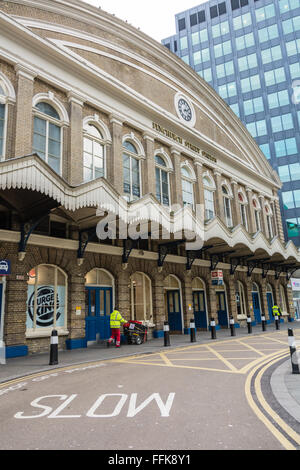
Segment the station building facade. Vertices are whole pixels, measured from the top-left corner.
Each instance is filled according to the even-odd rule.
[[[207,330],[213,317],[220,328],[228,328],[230,316],[234,318],[237,327],[246,325],[247,317],[251,317],[253,323],[260,323],[262,315],[272,322],[272,305],[280,303],[286,322],[295,316],[290,279],[300,263],[299,251],[292,242],[285,244],[278,195],[281,185],[280,180],[251,136],[229,107],[203,79],[164,47],[127,23],[79,0],[45,1],[14,0],[0,2],[0,342],[5,345],[7,358],[47,351],[53,327],[58,331],[60,348],[82,348],[109,336],[109,314],[117,307],[124,317],[145,322],[154,336],[162,336],[164,322],[169,321],[171,333],[186,334],[192,317],[199,331]],[[194,243],[184,230],[187,226],[194,239],[201,238],[202,244]],[[188,226],[177,216],[185,211],[188,215]],[[134,237],[130,231],[133,226],[143,237]]]

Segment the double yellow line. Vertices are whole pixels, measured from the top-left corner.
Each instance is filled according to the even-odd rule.
[[[294,442],[300,446],[300,435],[281,419],[279,415],[272,409],[266,401],[262,392],[261,383],[262,378],[265,371],[277,362],[285,357],[290,355],[282,352],[277,354],[275,358],[269,362],[270,358],[256,366],[247,377],[245,388],[246,397],[249,404],[252,409],[257,416],[286,450],[297,450],[297,449],[286,436],[290,437]],[[266,413],[263,413],[254,400],[251,390],[252,380],[256,373],[257,375],[254,380],[254,388],[257,399]],[[271,420],[277,424],[281,430],[281,432],[271,421]],[[257,372],[260,368],[261,370],[257,374]],[[263,364],[267,361],[267,364]]]

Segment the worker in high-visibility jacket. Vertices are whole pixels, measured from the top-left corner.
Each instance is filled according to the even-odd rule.
[[[280,307],[279,308],[276,304],[272,309],[272,313],[275,320],[277,317],[278,321],[282,315]]]
[[[120,349],[121,339],[121,334],[120,327],[121,329],[121,324],[127,323],[127,321],[123,319],[123,318],[119,311],[115,310],[111,313],[110,318],[110,320],[111,336],[109,340],[109,344],[111,344],[115,339],[116,341],[116,347]]]

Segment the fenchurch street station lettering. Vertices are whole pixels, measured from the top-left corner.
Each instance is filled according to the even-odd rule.
[[[216,163],[217,159],[214,157],[203,151],[198,147],[192,144],[188,141],[177,135],[173,132],[169,130],[154,122],[153,122],[152,126],[154,130],[155,130],[165,136],[184,146],[193,152],[203,156],[209,160]]]

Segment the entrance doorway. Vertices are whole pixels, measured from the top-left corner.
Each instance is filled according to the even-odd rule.
[[[256,323],[260,323],[262,322],[261,317],[261,311],[260,302],[259,289],[257,284],[253,282],[252,293],[253,307],[254,315]]]
[[[167,315],[168,320],[170,328],[170,332],[178,332],[182,333],[182,319],[181,296],[181,289],[180,282],[174,275],[169,275],[164,282],[165,296],[165,300]]]
[[[200,278],[195,278],[192,283],[193,297],[193,302],[195,321],[195,325],[197,329],[206,330],[208,329],[207,313],[206,306],[205,290],[205,286],[203,282]]]
[[[274,322],[273,311],[274,302],[273,291],[272,286],[269,284],[267,284],[267,302],[268,308],[269,318],[271,322]]]
[[[225,291],[218,291],[216,292],[217,298],[217,310],[219,326],[222,328],[227,328],[229,327],[228,320],[228,314],[227,309],[226,296]]]
[[[0,344],[3,340],[3,318],[4,314],[3,310],[3,284],[1,278],[0,280]]]
[[[110,315],[112,312],[114,307],[113,294],[113,279],[111,275],[105,271],[100,269],[96,269],[87,274],[86,279],[86,285],[85,292],[86,300],[85,304],[86,314],[86,338],[87,342],[94,342],[99,339],[104,340],[110,338]]]

